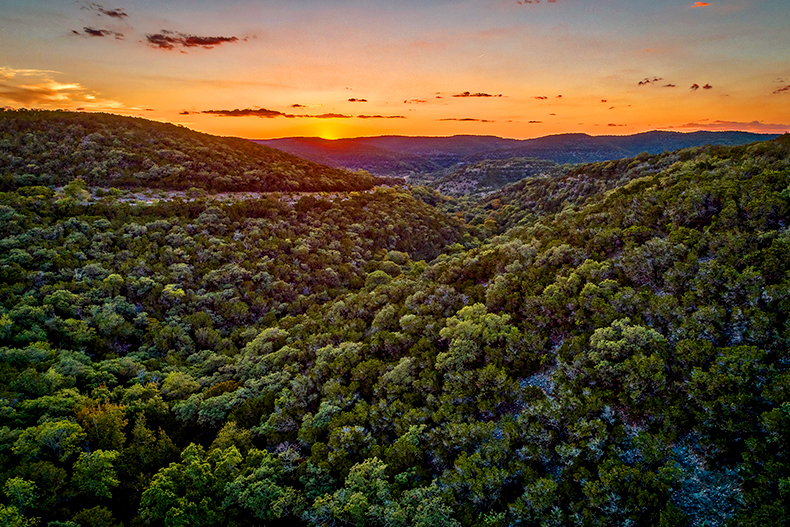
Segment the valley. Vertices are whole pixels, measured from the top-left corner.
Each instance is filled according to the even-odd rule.
[[[5,112],[0,116],[0,516],[9,525],[91,526],[340,525],[392,526],[629,525],[688,526],[785,525],[790,477],[790,259],[790,136],[645,134],[641,137],[565,137],[523,142],[489,137],[435,138],[382,137],[340,142],[333,169],[245,140],[212,136],[140,119],[67,112]]]

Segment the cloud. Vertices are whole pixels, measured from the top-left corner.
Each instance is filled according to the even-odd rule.
[[[222,110],[205,110],[199,113],[215,115],[222,117],[246,117],[275,118],[282,117],[291,119],[296,118],[333,119],[347,119],[354,116],[335,113],[326,113],[317,115],[297,114],[287,114],[283,112],[261,108],[252,109],[248,108],[246,109]]]
[[[444,118],[442,119],[437,119],[437,121],[449,121],[470,122],[474,122],[491,123],[496,121],[482,119],[470,118]]]
[[[517,4],[521,5],[540,4],[542,0],[517,0]],[[546,0],[546,3],[555,3],[558,1],[556,0]]]
[[[784,87],[776,90],[772,93],[775,94],[779,94],[783,93],[790,92],[790,85],[788,85]]]
[[[56,71],[50,70],[24,69],[18,69],[6,67],[0,67],[0,79],[8,80],[16,77],[17,76],[47,76],[54,73],[61,73]]]
[[[184,111],[179,112],[179,115],[189,115],[198,114],[202,112],[184,110]]]
[[[698,84],[694,83],[690,88],[691,91],[696,91],[701,87]]]
[[[244,117],[251,116],[263,118],[274,118],[278,117],[295,118],[296,116],[277,111],[265,109],[266,108],[248,109],[220,110],[205,110],[200,113],[228,117]]]
[[[610,127],[625,127],[629,125],[623,124],[608,123],[607,126]]]
[[[702,89],[707,90],[709,90],[713,88],[713,86],[709,84],[705,84],[702,88]]]
[[[67,108],[79,106],[88,107],[92,109],[100,108],[115,109],[124,108],[121,103],[102,99],[78,83],[56,81],[52,75],[60,73],[52,70],[22,69],[0,67],[0,103],[7,101],[26,106]]]
[[[289,106],[292,108],[305,108],[308,106],[300,104],[296,103],[298,104],[293,104]]]
[[[661,86],[663,87],[668,88],[674,88],[677,86],[674,84],[670,83],[665,85]]]
[[[607,99],[601,99],[600,103],[601,102],[602,103],[606,103],[607,101]]]
[[[406,119],[406,117],[401,115],[386,116],[380,115],[357,115],[356,117],[359,119]]]
[[[549,98],[546,96],[535,96],[534,99],[541,100],[546,100]]]
[[[78,90],[83,90],[82,86],[76,83],[68,84],[63,84],[49,80],[41,83],[14,86],[5,84],[0,84],[0,97],[8,99],[15,102],[27,105],[54,102],[68,101],[72,93]]]
[[[645,78],[637,83],[639,84],[637,85],[642,86],[654,83],[658,82],[664,79],[658,77],[654,77],[652,78]]]
[[[364,103],[369,102],[365,99],[361,98],[350,98],[349,97],[348,102],[355,102]]]
[[[744,131],[764,133],[783,133],[790,132],[790,124],[763,123],[762,121],[743,122],[716,120],[712,121],[704,120],[700,122],[692,122],[677,126],[668,127],[672,129],[703,130],[726,131]]]
[[[452,95],[452,97],[463,98],[473,97],[480,98],[500,98],[504,96],[501,94],[494,95],[486,93],[472,93],[466,90],[465,92],[457,94]]]
[[[427,103],[427,99],[411,99],[409,100],[404,100],[403,103],[406,104],[418,104]],[[437,96],[436,98],[442,98],[438,96]]]
[[[163,29],[159,33],[146,35],[146,39],[149,45],[155,48],[169,50],[175,49],[177,47],[186,48],[201,47],[205,49],[211,49],[221,44],[238,42],[239,38],[234,36],[230,37],[217,36],[209,37],[204,37],[177,32]]]
[[[113,18],[122,19],[128,17],[128,15],[123,8],[110,9],[106,9],[102,6],[96,3],[86,3],[82,5],[81,9],[86,10],[95,11],[100,17],[101,15],[108,16]]]
[[[72,30],[72,34],[80,36],[95,37],[99,37],[114,36],[116,40],[121,40],[124,38],[124,34],[110,30],[102,29],[97,29],[90,27],[83,27],[84,33],[74,30]]]
[[[531,120],[527,122],[529,123],[527,124],[542,124],[543,122],[544,121],[535,120]]]
[[[696,2],[690,7],[693,8],[706,7],[711,5],[710,3],[704,2],[698,2],[700,1]]]

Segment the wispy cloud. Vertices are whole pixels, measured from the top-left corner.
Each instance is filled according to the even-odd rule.
[[[524,5],[541,4],[541,0],[517,0],[517,4],[522,5]],[[546,3],[555,3],[558,1],[556,0],[546,0],[545,4]]]
[[[55,79],[54,75],[59,75],[59,72],[49,70],[21,69],[1,67],[0,75],[0,103],[14,103],[29,107],[73,108],[78,107],[93,109],[124,109],[123,105],[119,102],[104,99],[84,87],[80,83],[72,82],[61,82]]]
[[[18,76],[48,76],[51,74],[56,74],[61,72],[50,70],[24,69],[19,69],[7,67],[0,67],[0,79],[12,79]]]
[[[412,99],[408,100],[404,100],[403,103],[406,104],[420,104],[427,103],[427,100],[425,99]]]
[[[366,99],[362,98],[350,98],[349,97],[348,102],[355,102],[364,103],[368,102]]]
[[[779,94],[786,93],[790,93],[790,85],[780,88],[774,91],[773,94]]]
[[[467,118],[469,117],[465,118],[449,118],[437,119],[437,121],[447,121],[470,122],[475,122],[490,123],[494,122],[496,121],[491,120],[472,118]]]
[[[206,49],[211,49],[222,44],[239,42],[240,38],[233,36],[229,37],[219,36],[213,36],[205,37],[187,34],[163,29],[159,33],[151,34],[147,34],[145,37],[149,45],[155,48],[167,50],[172,50],[177,47],[184,48],[189,48],[200,47]]]
[[[698,122],[692,122],[677,126],[668,127],[674,129],[701,130],[724,131],[746,131],[764,133],[783,133],[790,132],[790,124],[765,123],[761,121],[742,122],[718,120],[711,121],[707,120],[703,120]]]
[[[645,78],[637,83],[640,86],[642,86],[658,82],[662,80],[664,80],[660,77],[654,77],[650,78]]]
[[[480,92],[476,93],[472,93],[468,91],[452,95],[452,97],[461,98],[470,98],[468,97],[477,98],[500,98],[504,96],[501,94],[494,95]]]
[[[95,37],[102,37],[113,36],[117,40],[121,40],[124,38],[124,34],[119,32],[114,31],[105,29],[97,29],[90,27],[83,27],[83,33],[72,29],[72,34],[80,36]]]
[[[205,110],[199,113],[214,115],[224,117],[248,117],[271,118],[276,118],[280,117],[292,119],[297,118],[328,119],[348,119],[354,116],[336,113],[327,113],[315,115],[299,114],[287,114],[283,112],[261,108],[252,109],[248,108],[246,109],[222,110]]]
[[[710,3],[704,2],[696,2],[690,7],[695,8],[706,7],[711,5]]]
[[[114,18],[121,19],[128,17],[128,15],[125,10],[121,8],[111,9],[105,9],[102,5],[95,3],[84,3],[80,8],[84,10],[94,11],[100,16],[102,15]]]
[[[385,115],[357,115],[356,117],[359,119],[406,119],[406,117],[401,115],[383,116]]]
[[[701,87],[698,84],[694,83],[690,88],[691,91],[696,91]]]

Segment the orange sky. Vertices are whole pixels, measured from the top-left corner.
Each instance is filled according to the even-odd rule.
[[[331,138],[389,134],[422,135],[485,134],[522,138],[558,133],[625,134],[655,129],[790,131],[790,13],[786,0],[679,1],[561,0],[421,1],[275,0],[264,2],[182,0],[153,3],[141,0],[100,3],[43,0],[0,0],[0,106],[108,111],[173,122],[213,134],[260,138],[306,135]]]

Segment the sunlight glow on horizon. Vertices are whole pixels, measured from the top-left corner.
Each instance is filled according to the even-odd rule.
[[[330,138],[387,135],[442,135],[473,134],[525,138],[570,132],[621,135],[657,129],[722,129],[781,132],[790,130],[790,14],[781,0],[766,0],[756,5],[743,0],[678,4],[674,1],[634,2],[615,0],[603,6],[590,0],[525,3],[497,0],[478,5],[446,0],[429,6],[412,2],[323,2],[304,0],[294,4],[275,0],[266,9],[232,0],[220,12],[209,3],[199,2],[187,9],[176,2],[152,5],[142,0],[123,0],[107,8],[122,9],[124,16],[106,16],[110,9],[84,2],[65,7],[53,0],[8,0],[0,26],[0,106],[103,111],[179,123],[207,133],[262,139],[297,135]],[[220,112],[264,108],[267,116],[224,116]]]

